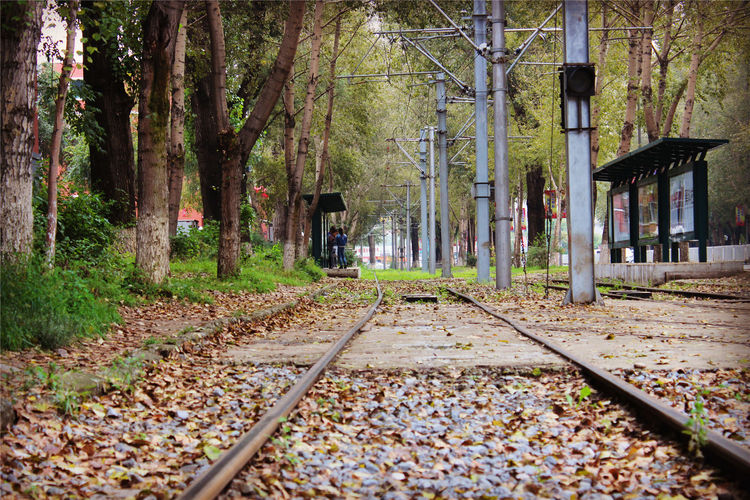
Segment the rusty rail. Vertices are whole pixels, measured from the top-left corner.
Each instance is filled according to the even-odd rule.
[[[292,411],[349,341],[373,316],[383,297],[379,282],[375,276],[378,297],[364,316],[325,353],[297,382],[262,418],[213,464],[191,483],[178,498],[182,500],[203,500],[215,498],[226,487],[277,429],[279,425]]]
[[[674,409],[605,370],[597,367],[549,340],[532,332],[472,297],[448,287],[449,292],[458,297],[475,305],[489,314],[503,321],[523,335],[543,345],[576,365],[600,387],[626,400],[639,410],[680,433],[685,429],[689,417],[683,413]],[[750,476],[750,450],[736,444],[714,431],[706,430],[706,444],[702,449],[708,457],[712,458],[736,474],[746,478]]]

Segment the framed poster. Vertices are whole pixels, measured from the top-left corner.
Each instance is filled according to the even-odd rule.
[[[670,236],[681,236],[695,231],[693,174],[692,169],[670,177],[669,186],[670,214]]]
[[[613,191],[611,197],[611,210],[610,214],[611,236],[614,243],[630,243],[630,203],[629,196],[630,194],[627,188],[618,192]]]
[[[658,186],[655,178],[643,184],[638,187],[638,212],[639,218],[638,222],[639,232],[638,239],[649,239],[658,238]]]

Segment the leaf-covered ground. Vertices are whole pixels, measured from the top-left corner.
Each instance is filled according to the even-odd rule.
[[[357,372],[333,371],[319,382],[277,434],[234,482],[225,496],[292,498],[306,497],[419,498],[606,498],[648,498],[657,496],[707,498],[729,493],[741,495],[736,486],[715,470],[685,456],[683,449],[642,427],[625,408],[591,390],[577,373],[540,373],[536,376],[509,375],[496,370],[473,369],[460,372]]]

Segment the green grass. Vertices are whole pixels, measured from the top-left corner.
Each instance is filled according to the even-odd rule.
[[[441,270],[438,266],[434,275],[418,270],[406,271],[390,269],[374,269],[362,268],[361,275],[362,279],[374,280],[374,275],[377,274],[378,279],[384,281],[407,280],[427,280],[441,278]],[[463,278],[476,280],[477,274],[476,268],[470,267],[452,267],[452,273],[454,278]],[[550,269],[550,274],[567,271],[567,266],[552,266]],[[523,268],[514,268],[510,271],[513,276],[523,275]],[[545,272],[544,268],[535,268],[527,267],[527,273],[532,273]],[[495,274],[495,267],[491,265],[490,272],[490,280],[494,280]]]

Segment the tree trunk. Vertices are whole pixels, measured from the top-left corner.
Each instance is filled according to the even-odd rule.
[[[94,117],[101,130],[101,135],[88,136],[91,183],[92,190],[102,194],[104,199],[114,201],[109,214],[109,221],[116,223],[129,223],[135,219],[136,195],[135,156],[131,126],[131,113],[135,101],[127,92],[122,78],[116,76],[118,72],[112,70],[117,61],[117,41],[113,36],[110,40],[100,29],[99,21],[102,14],[100,8],[95,6],[93,2],[83,2],[82,7],[84,50],[88,61],[84,66],[84,82],[91,87],[94,97],[88,104],[94,111]]]
[[[687,80],[683,80],[675,95],[665,118],[662,131],[662,136],[667,137],[670,135],[673,124],[675,114],[682,95],[686,88],[687,84]]]
[[[185,114],[184,101],[185,89],[184,85],[185,69],[185,59],[187,36],[187,11],[184,9],[180,22],[180,27],[175,45],[174,63],[171,84],[171,96],[170,132],[169,136],[170,142],[168,153],[169,185],[169,236],[176,236],[180,206],[184,169],[185,156],[184,141],[184,132]]]
[[[606,28],[608,28],[606,4],[603,3],[601,16],[603,29],[599,48],[598,61],[598,66],[599,70],[595,81],[595,93],[600,98],[591,100],[591,120],[592,124],[591,137],[591,166],[592,170],[596,168],[598,164],[598,155],[600,148],[600,138],[599,133],[600,111],[599,101],[602,99],[601,94],[604,78],[604,70],[609,44],[609,32]]]
[[[690,129],[695,99],[698,70],[701,60],[701,51],[703,40],[703,20],[699,9],[696,13],[696,21],[697,25],[691,47],[692,52],[686,87],[685,102],[680,131],[680,138],[686,138],[690,137]],[[700,2],[696,2],[696,9],[698,9]]]
[[[376,260],[376,248],[374,236],[373,234],[368,234],[367,239],[368,237],[369,259],[368,263],[370,267],[374,267]]]
[[[286,240],[284,246],[284,256],[283,265],[284,269],[292,269],[294,262],[294,254],[300,226],[300,220],[302,208],[301,194],[301,186],[309,145],[309,138],[313,112],[315,92],[319,75],[319,59],[322,36],[322,20],[324,5],[323,0],[316,0],[315,7],[313,32],[311,38],[310,62],[307,89],[303,110],[303,115],[300,127],[300,133],[297,146],[296,159],[291,176],[287,178],[288,190],[288,204],[289,208],[286,232]]]
[[[316,155],[316,166],[315,187],[312,200],[308,208],[307,215],[305,222],[305,233],[306,237],[311,234],[311,229],[312,217],[317,208],[322,187],[326,165],[330,162],[328,151],[333,112],[334,96],[335,85],[336,81],[335,76],[336,63],[338,56],[338,51],[341,27],[342,15],[337,15],[334,37],[333,47],[329,69],[329,84],[327,90],[327,108],[322,143],[322,147],[320,153],[320,164],[317,163],[318,159]]]
[[[33,173],[32,168],[32,153],[34,145],[34,135],[33,128],[35,109],[37,46],[40,39],[43,2],[0,2],[0,16],[3,26],[0,32],[0,82],[2,104],[0,110],[0,222],[0,259],[14,258],[14,254],[28,254],[32,251],[33,227],[32,198]]]
[[[664,98],[667,86],[667,78],[669,63],[669,54],[671,50],[672,42],[672,27],[675,5],[675,0],[668,0],[665,13],[666,17],[665,24],[666,29],[662,41],[662,51],[658,54],[659,70],[659,82],[657,92],[657,104],[655,112],[655,121],[658,128],[661,128],[663,115],[664,103]]]
[[[148,281],[158,284],[162,282],[169,272],[168,205],[168,185],[166,139],[169,122],[169,90],[176,39],[184,1],[163,1],[152,3],[143,28],[144,37],[141,67],[141,87],[139,101],[138,145],[139,197],[139,209],[136,233],[136,265]]]
[[[269,75],[263,86],[255,106],[239,133],[240,161],[241,166],[245,165],[252,149],[265,126],[267,121],[281,94],[283,87],[289,76],[294,60],[299,40],[299,34],[302,28],[306,3],[302,1],[289,0],[289,15],[285,24],[284,33],[276,59]]]
[[[64,109],[69,86],[70,75],[74,63],[73,54],[75,49],[76,25],[78,6],[78,0],[72,0],[69,5],[69,12],[67,22],[67,34],[65,52],[59,82],[55,110],[54,125],[51,144],[50,163],[48,181],[48,201],[46,247],[46,262],[50,268],[54,266],[55,252],[55,244],[57,228],[57,181],[59,168],[62,138],[64,127]]]
[[[522,231],[523,217],[523,180],[519,175],[519,183],[517,193],[517,197],[516,218],[514,226],[514,251],[513,258],[515,267],[521,267],[521,247],[523,235]]]
[[[640,62],[641,57],[640,44],[640,38],[638,30],[630,30],[629,43],[628,69],[627,97],[625,114],[617,156],[621,156],[629,152],[631,144],[636,114],[637,100],[637,93],[639,84]]]
[[[466,266],[467,250],[466,245],[468,229],[468,208],[463,202],[460,207],[459,218],[459,226],[458,230],[459,234],[459,259],[458,266]]]
[[[545,180],[541,166],[537,165],[530,168],[526,173],[527,189],[527,225],[528,245],[530,246],[535,244],[539,235],[544,235],[545,214],[544,209],[544,192]]]
[[[641,44],[641,65],[642,69],[641,86],[644,119],[649,142],[652,142],[659,138],[659,126],[654,113],[652,89],[652,74],[651,61],[653,33],[653,28],[643,30]],[[654,20],[655,12],[654,0],[647,0],[643,3],[645,7],[642,26],[651,26]]]
[[[196,81],[191,99],[192,110],[195,116],[195,149],[198,165],[203,213],[204,221],[220,220],[221,215],[221,175],[218,139],[218,129],[216,117],[213,108],[213,98],[211,90],[211,76],[207,75]]]

